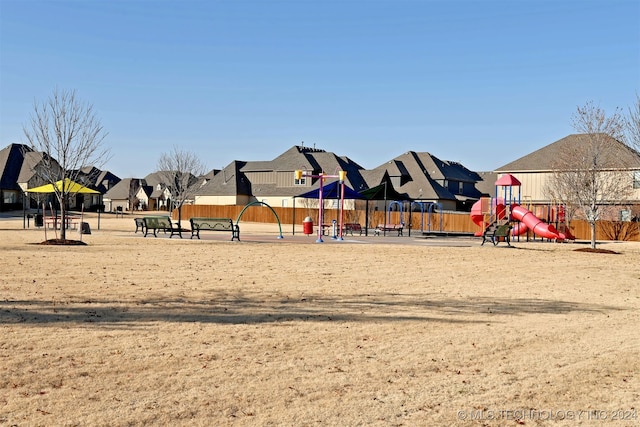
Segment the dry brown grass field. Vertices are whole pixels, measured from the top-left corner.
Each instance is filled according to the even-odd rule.
[[[241,242],[231,242],[224,233],[209,233],[200,240],[135,235],[133,220],[104,216],[98,231],[95,217],[88,219],[93,234],[81,236],[86,246],[46,246],[42,229],[22,229],[22,219],[0,219],[0,425],[33,426],[229,425],[246,426],[500,426],[639,425],[640,379],[640,243],[602,243],[618,255],[575,252],[581,244],[527,243],[481,247],[477,240],[445,240],[410,237],[348,237],[342,242],[315,243],[315,236],[289,235],[277,240],[275,227],[241,223]]]

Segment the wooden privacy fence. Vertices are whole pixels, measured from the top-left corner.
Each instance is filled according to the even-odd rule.
[[[479,231],[479,227],[471,221],[469,213],[465,212],[445,212],[427,213],[413,212],[410,217],[408,213],[392,212],[387,214],[387,220],[383,211],[374,211],[369,213],[369,221],[366,227],[373,229],[380,223],[395,224],[404,223],[407,230],[411,226],[412,233],[418,234],[424,231],[437,231],[474,233]],[[596,239],[601,240],[631,240],[640,241],[640,223],[636,222],[604,221],[599,221],[596,230]],[[222,217],[236,219],[245,206],[232,205],[185,205],[182,209],[182,220],[187,221],[192,217]],[[287,230],[283,225],[294,224],[300,225],[307,216],[311,217],[316,226],[319,210],[311,208],[301,207],[295,209],[295,219],[294,208],[272,207],[278,216],[283,227],[283,231]],[[277,223],[271,209],[257,204],[245,210],[240,221],[262,223]],[[571,233],[579,240],[590,240],[590,226],[586,221],[578,220],[572,220],[570,228]],[[364,210],[345,210],[343,222],[348,223],[359,223],[365,227],[366,214]],[[339,221],[339,211],[335,209],[324,209],[324,221],[329,223],[333,220]],[[177,211],[173,210],[172,216],[175,220],[178,216]],[[524,234],[520,239],[527,238]]]

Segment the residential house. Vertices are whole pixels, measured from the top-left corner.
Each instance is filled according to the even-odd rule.
[[[20,144],[11,144],[0,151],[0,211],[4,211],[20,209],[23,207],[24,194],[22,189],[18,183],[18,178],[21,172],[24,161],[24,153],[31,151],[28,146]]]
[[[27,189],[37,187],[47,183],[42,177],[43,173],[38,171],[51,170],[57,173],[61,173],[61,168],[55,159],[49,159],[45,153],[32,150],[28,145],[20,144],[11,144],[0,151],[0,211],[27,208],[40,208],[43,202],[47,203],[51,202],[55,207],[58,203],[53,194],[25,193]],[[73,180],[85,186],[103,193],[120,179],[111,173],[94,167],[87,167],[74,171],[69,171]],[[101,194],[91,195],[77,194],[71,196],[68,204],[71,209],[79,210],[84,209],[89,210],[96,209],[101,206]]]
[[[585,143],[586,134],[571,134],[561,139],[496,169],[498,179],[505,174],[511,174],[521,182],[520,193],[522,201],[536,205],[543,205],[558,202],[550,199],[545,188],[554,171],[554,161],[562,153],[573,151],[575,146]],[[629,204],[640,204],[640,154],[623,143],[609,137],[612,149],[616,150],[616,157],[628,170],[628,184],[633,193]],[[617,163],[608,167],[604,165],[602,173],[606,173],[620,168]]]
[[[484,193],[478,189],[477,184],[482,181],[482,177],[477,173],[469,170],[460,163],[442,160],[427,152],[419,152],[409,151],[373,169],[370,173],[377,173],[379,177],[386,173],[397,192],[405,194],[408,200],[436,203],[440,204],[443,210],[469,211],[471,207]],[[376,186],[379,182],[370,182]]]
[[[142,191],[137,194],[141,204],[140,209],[143,210],[170,210],[171,206],[171,193],[162,173],[158,172],[154,172],[149,174],[144,178]]]
[[[76,205],[84,204],[84,210],[95,210],[100,207],[103,207],[103,195],[110,189],[120,181],[120,178],[108,171],[104,171],[92,166],[88,166],[72,173],[76,176],[75,181],[89,188],[99,191],[100,194],[83,195],[81,194],[76,195]]]
[[[245,162],[235,161],[217,173],[196,192],[195,204],[244,205],[254,201],[260,201],[275,207],[292,207],[295,197],[320,186],[319,174],[336,175],[339,170],[347,171],[345,184],[356,190],[368,188],[361,173],[362,167],[346,157],[340,157],[320,149],[301,146],[294,146],[271,161],[251,161]],[[299,180],[295,179],[295,170],[303,170],[307,176]],[[325,185],[338,178],[328,178],[323,181]]]
[[[139,202],[138,196],[140,191],[143,186],[143,180],[139,178],[125,178],[118,182],[103,195],[103,202],[105,206],[105,211],[110,212],[120,212],[138,210]],[[146,192],[145,197],[146,200]]]

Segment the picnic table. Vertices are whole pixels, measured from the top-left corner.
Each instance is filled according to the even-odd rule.
[[[59,216],[47,216],[44,220],[45,225],[49,228],[59,229],[62,225],[64,223],[64,227],[67,229],[71,228],[75,229],[78,227],[80,218],[75,216],[65,216],[64,222],[62,218]]]

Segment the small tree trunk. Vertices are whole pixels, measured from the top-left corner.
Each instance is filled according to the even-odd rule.
[[[60,198],[60,238],[63,240],[67,239],[66,238],[66,201],[64,195]]]
[[[596,248],[596,222],[594,221],[590,221],[589,224],[590,224],[591,234],[591,248],[594,249]]]
[[[179,235],[181,239],[182,237],[182,229],[181,225],[182,217],[182,204],[181,204],[177,207],[178,211],[178,219]]]

